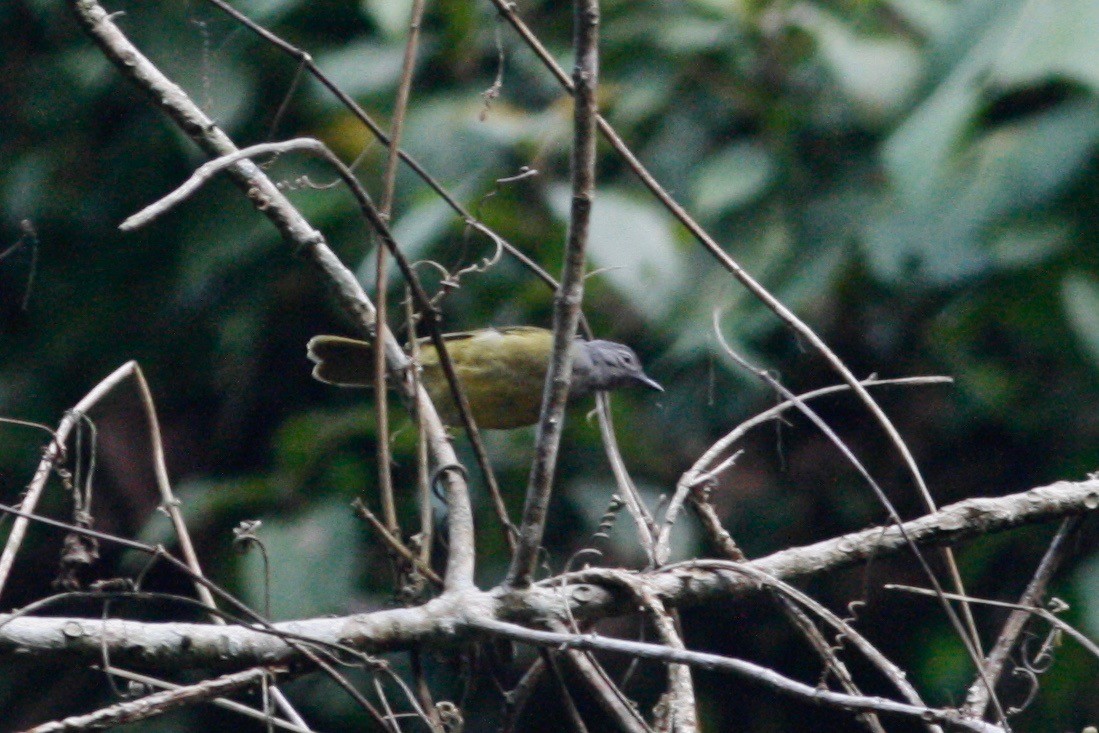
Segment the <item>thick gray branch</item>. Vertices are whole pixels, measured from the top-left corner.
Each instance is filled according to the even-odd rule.
[[[319,645],[342,645],[369,652],[405,649],[418,645],[439,647],[464,640],[461,626],[476,618],[539,624],[568,617],[591,619],[636,612],[636,602],[614,582],[604,582],[604,572],[596,569],[571,574],[519,591],[458,591],[413,608],[387,610],[345,617],[313,619],[275,624],[278,631],[314,640]],[[70,656],[98,660],[103,644],[117,663],[152,668],[206,667],[232,669],[292,661],[298,657],[284,640],[258,629],[206,624],[148,623],[113,620],[0,616],[0,655]],[[1023,525],[1099,509],[1099,479],[1080,482],[1063,482],[1004,497],[965,500],[905,524],[907,535],[921,545],[951,543]],[[811,576],[907,550],[896,526],[862,531],[805,547],[790,549],[747,563],[753,570],[786,580]],[[761,585],[734,562],[699,560],[637,575],[668,606],[682,606],[758,593]]]

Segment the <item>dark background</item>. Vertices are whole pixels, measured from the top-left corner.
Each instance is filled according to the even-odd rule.
[[[1099,256],[1095,247],[1099,122],[1099,6],[1089,0],[1040,1],[741,3],[604,2],[601,107],[648,167],[736,259],[817,329],[860,376],[952,375],[955,385],[883,390],[880,398],[908,441],[939,504],[1083,477],[1099,463]],[[259,605],[264,577],[258,556],[233,551],[231,528],[256,517],[272,561],[272,615],[277,619],[374,609],[393,603],[391,571],[378,544],[347,508],[351,498],[375,496],[373,398],[312,383],[303,344],[315,332],[351,332],[315,276],[233,187],[220,180],[159,222],[134,234],[119,233],[118,222],[177,186],[202,159],[195,148],[106,63],[58,0],[17,0],[0,4],[0,252],[21,243],[0,260],[0,415],[52,425],[101,378],[129,359],[138,359],[152,387],[165,434],[169,467],[207,570],[230,589]],[[667,394],[624,394],[614,399],[619,438],[633,475],[654,502],[714,440],[775,397],[721,353],[710,322],[719,308],[724,337],[796,392],[836,382],[834,374],[674,224],[608,147],[602,148],[586,311],[598,335],[632,344]],[[552,272],[558,273],[566,221],[571,108],[549,75],[485,3],[430,2],[403,145],[479,216]],[[116,2],[107,7],[140,47],[243,145],[301,135],[318,136],[348,161],[365,151],[359,177],[377,194],[385,152],[315,81],[303,79],[278,119],[296,64],[200,1],[180,3]],[[758,430],[714,499],[731,533],[751,557],[884,522],[884,511],[832,446],[803,420]],[[404,3],[257,1],[236,6],[314,56],[319,66],[382,121],[391,112],[408,18]],[[860,625],[936,704],[959,703],[973,671],[933,601],[881,591],[881,581],[925,584],[913,563],[901,557],[820,579],[806,588],[836,610],[861,598]],[[133,390],[123,389],[93,413],[96,429],[96,527],[150,541],[171,540],[152,482],[144,422]],[[814,683],[818,663],[772,605],[761,601],[692,609],[684,615],[688,646],[742,656]],[[595,531],[613,489],[596,428],[579,408],[571,413],[547,542],[555,572]],[[553,294],[506,256],[485,273],[468,275],[443,304],[446,330],[513,324],[549,325]],[[458,268],[492,254],[492,245],[464,228],[406,169],[399,179],[393,230],[408,256]],[[0,707],[13,728],[103,704],[108,691],[93,672],[3,661]],[[270,170],[348,264],[372,281],[373,249],[346,190],[304,188],[300,175],[324,184],[334,177],[320,165],[290,155]],[[1016,729],[1074,731],[1099,720],[1096,660],[1066,642]],[[1055,528],[1038,526],[986,538],[958,549],[970,593],[1016,600]],[[730,677],[697,674],[708,730],[802,730],[807,709]],[[923,511],[900,461],[864,410],[845,396],[817,406],[868,465],[906,517]],[[1094,634],[1099,630],[1099,569],[1091,520],[1052,591],[1073,606],[1064,617]],[[1,599],[4,611],[52,592],[60,537],[36,528]],[[46,438],[38,431],[0,424],[0,498],[13,504],[29,480]],[[467,691],[461,682],[481,669],[442,657],[430,663],[443,695],[472,694],[470,730],[495,730],[499,698],[485,675]],[[489,434],[488,446],[511,509],[520,507],[534,431]],[[325,681],[309,678],[290,691],[320,731],[358,725],[354,704]],[[522,2],[519,10],[568,69],[571,16],[568,4]],[[479,494],[482,585],[498,582],[507,558],[486,500]],[[202,708],[133,727],[146,732],[251,724]],[[397,486],[412,476],[414,433],[395,404]],[[604,563],[640,564],[630,521],[621,515]],[[104,546],[94,578],[136,573],[141,561]],[[659,669],[643,667],[629,690],[651,705]],[[688,520],[681,522],[678,558],[706,551]],[[814,730],[849,730],[851,717],[813,710]],[[42,510],[64,518],[71,503],[55,481]],[[504,58],[502,94],[487,109],[481,95],[498,74],[498,42]],[[181,618],[179,609],[117,608],[140,617]],[[978,617],[989,644],[1004,614],[983,610]],[[523,166],[538,168],[540,176],[497,186]],[[153,575],[151,586],[183,591],[181,580]],[[1021,682],[1004,692],[1006,706],[1026,698]],[[36,242],[22,235],[22,220],[34,223]],[[57,613],[100,612],[67,605]]]

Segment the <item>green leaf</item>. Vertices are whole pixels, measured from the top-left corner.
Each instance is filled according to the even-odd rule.
[[[866,227],[864,243],[871,266],[878,276],[890,279],[918,276],[932,282],[952,282],[999,265],[1014,266],[999,240],[1006,219],[1019,216],[1055,196],[1079,172],[1099,138],[1099,102],[1089,98],[1064,103],[1046,112],[997,127],[929,165],[922,165],[922,181],[900,176],[892,204],[886,206]],[[1048,234],[1024,246],[1049,250],[1057,246],[1057,237]]]
[[[857,35],[843,22],[807,3],[800,3],[790,10],[791,21],[811,36],[817,43],[821,58],[835,79],[863,116],[875,121],[891,118],[906,106],[924,76],[925,66],[921,52],[910,40],[898,35],[876,37]]]
[[[403,61],[403,45],[399,43],[381,44],[373,40],[362,40],[347,44],[338,49],[319,55],[315,61],[330,79],[345,92],[354,97],[384,92],[395,87],[399,80]],[[335,108],[339,103],[317,85],[313,90],[325,104]]]
[[[703,166],[694,182],[693,193],[695,208],[699,216],[706,217],[724,214],[757,200],[774,180],[775,172],[775,162],[769,151],[762,145],[755,142],[741,142],[726,148],[710,158]]]
[[[675,298],[682,281],[682,268],[670,219],[662,210],[617,191],[598,191],[593,208],[588,252],[590,263],[601,272],[596,276],[607,279],[622,296],[628,300],[638,312],[657,318],[667,313]],[[569,217],[570,190],[563,185],[550,190],[549,202],[553,211],[564,221]]]
[[[1061,77],[1086,85],[1099,94],[1099,4],[1092,0],[1029,0],[1017,13],[1014,24],[1008,33],[993,66],[991,77],[994,82],[1011,87],[1020,87],[1038,84]]]
[[[410,0],[361,0],[361,6],[363,10],[386,36],[395,37],[408,31],[412,4]]]

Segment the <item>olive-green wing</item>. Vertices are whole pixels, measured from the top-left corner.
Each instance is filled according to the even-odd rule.
[[[503,429],[532,424],[537,421],[543,384],[552,346],[552,331],[532,327],[505,327],[446,335],[446,346],[479,426],[484,428]],[[444,421],[452,425],[458,423],[458,413],[453,403],[434,346],[426,345],[420,353],[423,381]]]
[[[552,332],[543,328],[524,326],[509,326],[443,334],[447,350],[460,373],[463,368],[475,370],[495,367],[508,368],[507,364],[512,361],[547,363],[552,345]],[[426,367],[439,365],[438,356],[430,338],[421,338],[417,342],[421,350],[420,362]]]
[[[537,420],[545,375],[552,347],[552,332],[543,328],[515,326],[445,334],[443,338],[479,425],[485,428],[508,428],[532,424]],[[373,348],[368,342],[337,336],[315,336],[308,344],[308,355],[316,364],[312,374],[318,380],[340,386],[355,387],[370,386],[373,381]],[[429,339],[419,339],[418,343],[423,382],[444,421],[450,425],[458,424],[459,418],[440,366],[436,349]]]

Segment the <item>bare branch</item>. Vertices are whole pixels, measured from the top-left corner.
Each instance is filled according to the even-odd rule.
[[[606,582],[605,571],[586,570],[565,574],[522,591],[499,589],[487,592],[472,590],[450,592],[415,608],[392,609],[338,618],[323,618],[261,625],[253,618],[253,627],[217,627],[205,624],[143,623],[115,620],[59,618],[14,618],[0,615],[0,653],[18,649],[28,657],[60,651],[98,659],[102,642],[121,662],[155,666],[169,661],[177,669],[198,666],[237,668],[294,659],[297,653],[278,633],[323,644],[336,643],[368,652],[408,649],[415,645],[452,644],[458,631],[456,624],[467,617],[504,619],[527,622],[572,616],[584,620],[636,612],[636,603]],[[746,563],[699,559],[637,574],[666,604],[678,607],[760,593],[760,582],[746,574],[745,568],[785,581],[811,576],[903,551],[908,547],[896,526],[861,531],[804,547],[789,549]],[[905,524],[906,534],[919,544],[956,542],[1022,525],[1099,509],[1099,479],[1076,483],[1063,482],[1004,497],[966,500]],[[36,521],[114,541],[120,539],[35,516]],[[144,552],[154,548],[129,540],[120,540],[123,545]],[[22,514],[1,505],[0,510]],[[226,642],[234,652],[226,653]]]
[[[579,649],[611,652],[668,663],[678,663],[712,671],[727,672],[766,686],[776,692],[798,698],[805,702],[854,711],[869,711],[894,714],[951,724],[963,729],[985,733],[1003,733],[1004,729],[998,726],[967,718],[953,710],[929,708],[870,696],[857,696],[821,689],[786,677],[770,669],[744,660],[707,653],[676,649],[659,645],[597,636],[593,634],[570,634],[529,629],[518,625],[487,619],[470,619],[467,623],[471,628],[523,642],[566,649]]]
[[[855,393],[881,427],[900,455],[928,511],[935,511],[936,505],[913,455],[892,421],[841,359],[818,334],[758,281],[727,253],[645,167],[607,120],[600,115],[597,120],[599,131],[653,195],[730,274],[824,358],[829,365]],[[556,61],[518,15],[514,4],[508,0],[491,0],[497,8],[566,91],[575,96],[579,93],[575,83],[570,81]],[[962,611],[968,633],[967,645],[979,653],[980,642],[969,608],[963,604]],[[951,551],[947,547],[943,553],[953,585],[959,593],[964,594],[961,578]]]
[[[786,411],[797,407],[798,403],[850,389],[849,385],[838,385],[813,391],[800,396],[795,400],[787,400],[743,422],[708,449],[682,476],[676,486],[676,490],[666,507],[656,550],[657,561],[661,563],[667,562],[670,549],[670,534],[683,503],[692,489],[715,479],[719,473],[727,467],[726,462],[714,467],[714,462],[729,451],[733,445],[753,428],[777,418]],[[867,379],[860,383],[864,386],[871,387],[891,385],[919,385],[949,383],[951,378],[933,376],[883,380],[879,379]]]
[[[258,684],[266,677],[285,671],[272,668],[257,668],[231,674],[192,685],[155,693],[139,699],[122,702],[89,714],[74,716],[62,720],[46,723],[28,730],[24,733],[59,733],[73,730],[106,728],[148,719],[197,702],[201,702]]]
[[[179,87],[174,84],[131,43],[96,0],[72,0],[78,19],[112,62],[154,100],[204,151],[216,158],[223,158],[227,173],[280,232],[320,270],[345,311],[356,320],[364,335],[370,335],[377,312],[355,277],[329,249],[322,234],[312,227],[274,184],[229,138]],[[448,558],[447,587],[465,587],[472,584],[474,563],[472,514],[466,484],[457,470],[441,470],[448,500],[452,550]],[[397,260],[419,302],[428,302],[376,208],[349,170],[323,146],[307,147],[331,162],[356,196],[361,211]],[[440,470],[460,465],[426,392],[421,389],[414,395],[429,431],[429,442]],[[469,416],[468,402],[460,388],[434,322],[429,324],[446,375],[471,433],[476,431]],[[383,346],[390,369],[399,374],[407,368],[408,359],[387,329],[380,328],[376,337]]]
[[[1065,519],[1040,562],[1039,566],[1019,601],[1021,608],[1013,611],[1005,622],[999,637],[987,657],[985,666],[987,677],[993,686],[1000,677],[1010,654],[1032,613],[1026,608],[1038,606],[1047,589],[1052,577],[1070,550],[1069,542],[1082,522],[1081,515]],[[979,680],[969,688],[962,712],[977,718],[983,717],[989,701],[989,689]]]
[[[71,431],[88,411],[134,372],[137,363],[131,361],[121,366],[105,378],[82,399],[63,417],[32,478],[20,507],[27,514],[33,514],[50,476],[65,453],[65,444]],[[26,516],[18,516],[13,525],[3,552],[0,556],[0,594],[2,592],[27,529],[29,520]]]
[[[262,711],[234,701],[222,698],[214,698],[209,701],[214,705],[266,723],[270,723],[274,727],[294,733],[312,733],[311,729],[306,726],[274,718]],[[185,686],[115,667],[108,667],[104,671],[111,675],[152,687],[167,690],[179,690]]]
[[[628,733],[652,733],[651,729],[635,706],[626,697],[599,663],[589,652],[576,649],[562,649],[561,656],[588,688],[592,695],[603,710],[615,723],[618,730]],[[552,625],[561,633],[570,636],[574,636],[559,622]]]
[[[535,447],[535,457],[530,474],[517,547],[508,573],[508,584],[517,587],[529,586],[535,568],[544,530],[571,380],[573,346],[579,322],[583,295],[587,244],[595,185],[596,142],[595,127],[597,113],[599,0],[576,0],[574,7],[575,84],[574,143],[572,158],[572,200],[568,238],[561,282],[555,294],[553,352],[546,379]]]

